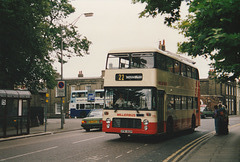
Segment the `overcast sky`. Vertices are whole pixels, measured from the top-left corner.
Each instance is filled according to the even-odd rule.
[[[178,31],[168,27],[163,23],[163,19],[160,15],[155,18],[139,18],[139,13],[144,9],[145,5],[140,3],[136,4],[132,4],[131,0],[72,0],[72,5],[76,8],[76,12],[69,17],[66,21],[70,23],[83,13],[90,12],[94,13],[93,17],[87,17],[81,16],[81,17],[76,24],[80,33],[88,38],[93,43],[90,47],[90,54],[83,57],[75,57],[68,60],[68,63],[64,64],[63,69],[63,78],[72,78],[77,77],[79,71],[83,72],[84,77],[101,77],[101,71],[105,69],[105,65],[107,53],[112,49],[128,47],[158,47],[159,41],[165,40],[167,50],[176,53],[177,51],[177,42],[181,42],[185,39]],[[210,63],[201,57],[194,59],[200,72],[200,78],[207,78],[209,68],[208,64]],[[54,66],[60,74],[60,63],[55,63]],[[182,14],[186,14],[187,9],[184,5],[182,8]]]

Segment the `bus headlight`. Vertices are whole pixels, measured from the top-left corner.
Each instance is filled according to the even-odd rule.
[[[148,130],[148,126],[144,126],[144,129],[145,131]]]
[[[107,124],[106,127],[109,128],[110,128],[110,124]]]
[[[106,121],[107,124],[110,124],[111,123],[111,119],[109,118],[107,118]]]
[[[144,119],[143,122],[144,125],[148,125],[149,123],[150,122],[146,119]]]

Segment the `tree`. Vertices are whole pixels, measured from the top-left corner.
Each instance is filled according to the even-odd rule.
[[[81,56],[88,53],[90,42],[86,37],[82,37],[77,31],[75,26],[72,25],[68,27],[60,25],[67,16],[76,10],[69,4],[68,0],[0,0],[0,33],[1,37],[0,42],[0,89],[12,89],[17,85],[23,85],[33,92],[43,88],[46,84],[48,88],[52,88],[56,85],[55,78],[55,71],[52,66],[55,58],[58,58],[61,44],[61,38],[64,38],[63,49],[67,51],[66,55],[70,57],[73,56]],[[61,31],[64,35],[61,37]]]
[[[135,3],[139,2],[143,3],[147,3],[146,4],[145,10],[140,13],[140,17],[147,17],[151,16],[154,17],[160,14],[165,16],[165,20],[164,23],[168,25],[170,25],[176,21],[180,19],[180,7],[183,0],[132,0],[134,4]]]
[[[239,55],[240,47],[240,7],[240,0],[198,0],[188,1],[189,9],[189,14],[186,20],[180,20],[179,12],[179,7],[181,4],[181,0],[177,1],[177,5],[172,5],[172,3],[176,1],[159,0],[155,1],[154,6],[151,8],[153,1],[151,0],[147,4],[149,11],[145,9],[143,13],[147,12],[151,15],[155,16],[150,9],[154,9],[153,11],[164,14],[166,9],[170,13],[174,13],[168,18],[174,21],[168,21],[168,25],[172,25],[172,22],[179,21],[177,28],[181,30],[181,32],[188,40],[179,44],[179,51],[189,53],[187,54],[194,57],[199,56],[203,56],[208,57],[214,61],[212,64],[215,70],[217,77],[222,81],[238,79],[240,75],[240,53]],[[161,4],[166,4],[165,9],[162,9]],[[142,2],[146,2],[145,0],[140,1]]]

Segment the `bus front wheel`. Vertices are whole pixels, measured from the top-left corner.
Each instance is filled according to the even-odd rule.
[[[128,134],[119,134],[120,138],[123,139],[127,139],[128,138]]]

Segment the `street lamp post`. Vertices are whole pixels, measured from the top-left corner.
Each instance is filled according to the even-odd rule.
[[[63,26],[61,24],[61,51],[60,49],[61,55],[61,80],[63,80],[63,39],[62,30]],[[60,106],[61,110],[61,129],[63,129],[64,122],[65,116],[64,118],[63,107],[63,97],[61,97],[61,102]],[[86,17],[92,17],[93,15],[93,13],[84,13],[82,14],[74,20],[71,24],[67,25],[67,26],[71,25],[75,25],[82,15],[84,15]]]

